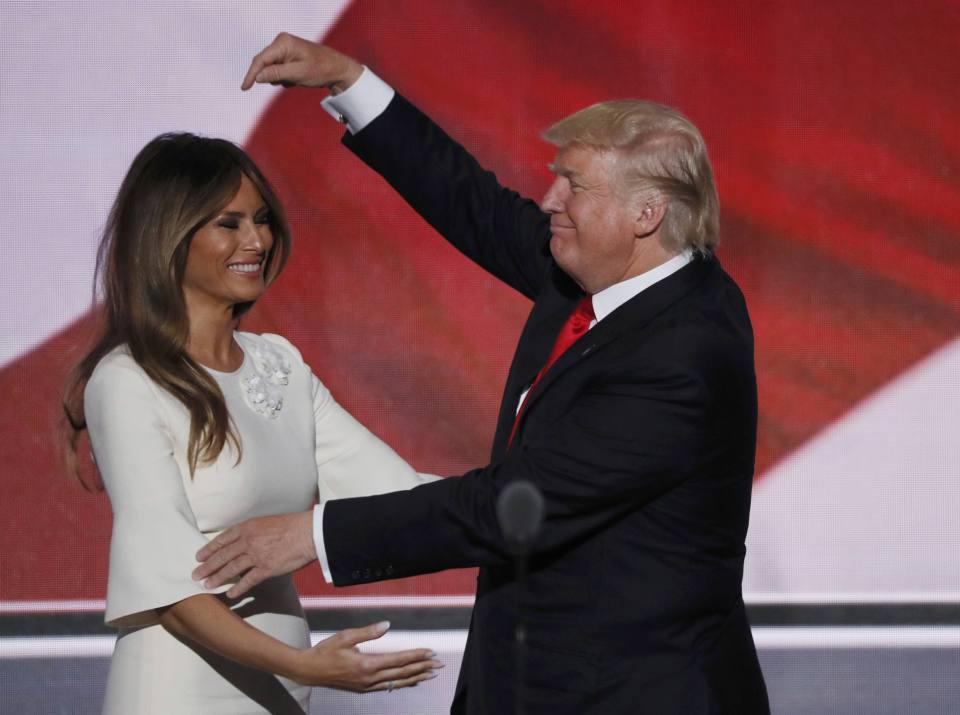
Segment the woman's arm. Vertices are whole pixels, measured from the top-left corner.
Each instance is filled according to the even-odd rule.
[[[202,594],[188,598],[160,610],[160,623],[171,632],[203,646],[241,664],[281,675],[304,685],[321,686],[360,692],[408,687],[435,677],[434,668],[442,667],[429,651],[420,649],[384,654],[363,654],[356,648],[357,644],[378,638],[387,632],[390,624],[383,622],[358,629],[348,629],[326,639],[310,649],[294,648],[248,624],[214,595]]]
[[[321,501],[369,495],[408,489],[436,480],[435,476],[418,473],[388,445],[370,431],[335,401],[329,390],[316,376],[311,375],[313,393],[319,494]]]
[[[327,387],[310,371],[315,423],[315,454],[318,478],[320,501],[372,495],[408,489],[439,480],[437,476],[418,473],[389,446],[372,433],[336,402]],[[192,572],[194,579],[203,580],[206,588],[224,588],[226,584],[233,583],[226,594],[231,598],[238,597],[266,578],[291,573],[317,559],[313,529],[313,510],[289,514],[256,517],[227,528],[197,551],[196,558],[201,563]],[[289,349],[302,361],[297,349],[280,336],[263,335],[268,339]]]

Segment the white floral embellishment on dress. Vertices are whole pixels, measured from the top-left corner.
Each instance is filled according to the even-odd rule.
[[[247,403],[254,411],[271,419],[276,418],[283,405],[283,392],[282,387],[288,384],[291,371],[290,362],[280,349],[262,339],[251,342],[249,349],[252,364],[240,379]]]

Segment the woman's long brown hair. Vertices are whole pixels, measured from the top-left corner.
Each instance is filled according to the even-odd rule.
[[[214,379],[186,353],[190,327],[181,286],[192,236],[234,198],[244,175],[253,183],[268,207],[273,244],[264,264],[264,275],[268,284],[279,274],[290,251],[290,232],[281,203],[260,170],[242,149],[224,140],[177,133],[161,135],[146,145],[135,158],[122,183],[110,213],[98,250],[96,278],[104,301],[97,309],[101,314],[101,331],[93,346],[69,374],[64,395],[65,430],[64,455],[68,468],[89,491],[103,489],[98,475],[84,477],[77,456],[77,441],[86,426],[83,404],[84,389],[98,362],[117,346],[126,345],[132,357],[155,383],[182,403],[190,415],[188,459],[192,475],[198,463],[215,461],[229,439],[240,453],[240,445],[229,416],[223,395]],[[234,305],[235,318],[252,308],[253,302]]]

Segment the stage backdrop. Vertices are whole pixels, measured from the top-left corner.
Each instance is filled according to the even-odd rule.
[[[529,304],[456,254],[376,177],[338,143],[343,130],[318,107],[323,92],[259,87],[242,94],[238,86],[251,56],[283,29],[326,42],[358,57],[439,121],[509,185],[538,199],[548,185],[552,150],[537,137],[543,128],[575,109],[603,99],[642,96],[680,108],[703,130],[714,161],[722,206],[721,262],[746,293],[755,328],[760,400],[760,435],[745,588],[752,602],[960,602],[960,339],[960,98],[956,56],[960,12],[955,2],[928,0],[922,12],[897,0],[630,2],[443,0],[380,2],[349,3],[3,3],[0,85],[0,205],[2,241],[0,324],[1,607],[8,613],[68,600],[94,606],[104,597],[111,516],[107,497],[81,492],[55,462],[54,431],[62,380],[88,336],[94,254],[100,230],[124,170],[142,145],[161,131],[187,130],[234,139],[249,150],[277,188],[291,216],[296,245],[287,271],[242,325],[247,330],[280,332],[292,340],[342,404],[423,471],[449,475],[485,463],[508,362]],[[297,578],[304,596],[470,596],[475,581],[470,570],[334,591],[313,567]]]

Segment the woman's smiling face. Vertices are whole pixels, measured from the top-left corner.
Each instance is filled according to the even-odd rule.
[[[195,232],[190,244],[182,287],[188,310],[202,306],[218,308],[257,300],[263,293],[266,287],[264,272],[265,263],[273,244],[273,238],[269,222],[269,209],[253,183],[244,174],[237,192],[228,204],[222,208],[212,220]]]

